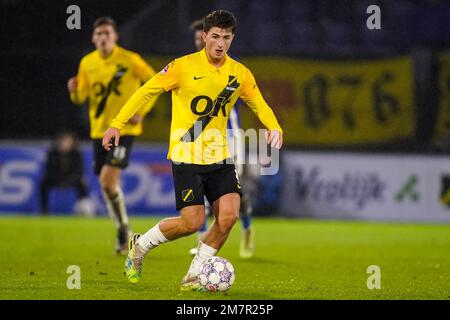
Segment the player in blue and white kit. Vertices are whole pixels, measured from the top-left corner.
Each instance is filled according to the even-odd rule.
[[[241,258],[251,258],[254,253],[254,231],[251,218],[252,208],[248,193],[247,194],[244,189],[242,192],[240,208],[240,217],[242,225],[242,233],[239,253]],[[233,107],[229,116],[227,135],[227,142],[231,153],[234,159],[237,159],[237,152],[245,150],[242,146],[244,143],[244,139],[240,132],[240,124],[239,107],[240,101],[238,101],[234,107]],[[195,45],[198,51],[204,48],[205,44],[202,37],[203,27],[203,19],[194,21],[191,25],[191,29],[195,32],[194,35]],[[241,179],[244,171],[244,165],[238,161],[235,164],[237,174]],[[207,229],[207,219],[199,231],[199,240]],[[211,213],[211,207],[208,201],[205,201],[205,210],[208,217]],[[197,252],[197,248],[194,248],[190,250],[190,255],[195,255]]]

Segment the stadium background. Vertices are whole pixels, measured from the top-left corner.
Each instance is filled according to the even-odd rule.
[[[264,0],[239,1],[229,0],[136,0],[132,1],[0,0],[0,269],[0,299],[260,299],[450,299],[450,257],[450,154],[450,5],[448,1]],[[66,87],[68,78],[75,74],[81,57],[93,49],[90,39],[92,22],[99,16],[110,15],[116,19],[120,28],[120,44],[143,55],[157,71],[174,57],[194,51],[193,36],[188,27],[191,21],[219,7],[236,13],[239,26],[231,52],[252,69],[266,99],[276,112],[285,131],[286,144],[281,153],[280,173],[272,176],[255,175],[249,187],[255,207],[256,252],[252,260],[241,259],[238,254],[240,226],[236,225],[220,254],[232,262],[236,270],[236,284],[225,294],[183,293],[179,291],[179,282],[191,260],[188,252],[196,242],[196,234],[170,243],[149,254],[140,286],[129,285],[123,275],[123,257],[113,254],[115,230],[103,207],[98,183],[92,174],[87,109],[71,105]],[[133,231],[144,232],[164,215],[175,214],[171,170],[165,155],[169,130],[170,96],[163,93],[154,110],[145,118],[145,131],[134,151],[130,167],[125,171],[123,183]],[[49,216],[39,216],[38,197],[46,150],[59,132],[68,129],[75,131],[80,139],[90,194],[100,218],[90,219],[74,214],[74,190],[52,190]],[[373,3],[381,7],[381,30],[366,29],[367,7]],[[66,29],[67,7],[76,3],[81,9],[81,30]],[[73,264],[81,269],[81,290],[69,290],[67,283]],[[370,287],[370,269],[379,265],[382,274],[380,290]],[[242,114],[244,128],[261,126],[254,116],[243,105]]]
[[[445,1],[270,1],[115,1],[80,1],[82,30],[67,30],[66,25],[68,1],[46,1],[2,0],[0,79],[1,114],[0,121],[0,212],[38,214],[37,183],[41,174],[46,149],[57,133],[64,129],[74,130],[81,139],[91,196],[96,201],[98,214],[105,214],[97,184],[91,173],[87,110],[71,105],[66,89],[66,80],[76,72],[80,57],[91,50],[90,27],[96,16],[109,15],[117,19],[120,29],[120,44],[145,56],[157,71],[174,57],[194,51],[190,22],[217,8],[224,8],[236,13],[240,25],[231,52],[253,71],[266,99],[276,112],[285,131],[286,150],[282,155],[281,172],[276,176],[260,177],[253,189],[256,215],[307,216],[311,217],[450,221],[450,208],[445,196],[450,190],[450,159],[447,155],[449,142],[450,74],[449,31],[450,5]],[[170,169],[165,157],[170,117],[170,96],[164,93],[145,122],[145,128],[124,181],[130,212],[138,214],[174,213]],[[69,190],[53,190],[51,204],[53,213],[68,213],[73,210],[74,194]],[[381,6],[381,30],[368,30],[366,9],[371,3]],[[243,126],[259,128],[260,124],[250,111],[242,106]]]

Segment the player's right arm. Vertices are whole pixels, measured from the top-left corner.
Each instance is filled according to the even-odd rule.
[[[156,73],[154,69],[137,53],[131,56],[132,66],[133,72],[136,78],[142,81],[142,85],[143,84],[153,77]],[[130,118],[129,123],[134,124],[141,122],[146,115],[153,107],[157,100],[157,97],[154,97],[139,110],[138,110],[134,116]]]
[[[83,62],[82,60],[79,67],[77,76],[70,78],[67,85],[70,96],[71,101],[75,104],[80,105],[85,102],[89,95],[89,89],[88,78],[84,70]]]
[[[110,128],[108,128],[103,137],[102,144],[105,149],[109,151],[112,146],[111,139],[114,139],[114,144],[116,147],[119,143],[120,131],[133,115],[145,105],[149,101],[160,94],[164,91],[169,91],[178,88],[179,79],[181,72],[181,64],[177,59],[168,65],[161,71],[144,84],[141,88],[137,90],[122,108],[118,114],[111,123]]]

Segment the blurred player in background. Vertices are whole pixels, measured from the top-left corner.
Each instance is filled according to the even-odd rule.
[[[118,46],[118,30],[115,21],[108,17],[101,17],[94,22],[93,27],[92,41],[97,49],[83,57],[80,63],[77,76],[68,80],[68,88],[72,102],[76,104],[82,104],[89,99],[90,136],[93,141],[94,155],[94,173],[99,176],[99,180],[109,215],[114,219],[117,229],[117,236],[116,253],[127,253],[127,241],[130,231],[124,196],[120,186],[120,178],[122,170],[128,166],[131,151],[135,137],[142,133],[142,120],[154,103],[155,99],[149,101],[125,124],[122,130],[123,136],[119,145],[108,151],[102,148],[102,137],[112,120],[116,116],[120,109],[138,88],[155,74],[153,68],[146,63],[140,55]]]
[[[247,259],[253,256],[255,247],[254,244],[254,230],[251,223],[252,205],[248,193],[241,189],[240,217],[242,225],[242,233],[239,253],[241,258]],[[230,111],[229,118],[227,125],[227,142],[234,159],[238,159],[237,153],[241,151],[244,143],[243,137],[240,133],[239,100]],[[196,48],[199,51],[205,47],[205,42],[203,39],[203,27],[204,19],[200,19],[193,22],[190,27],[193,32],[194,30],[194,40]],[[235,165],[242,184],[242,179],[245,167],[243,163],[236,163]],[[207,219],[205,219],[205,223],[201,228],[198,235],[200,240],[207,229]],[[212,209],[210,203],[206,200],[205,205],[206,216],[210,216]],[[190,249],[190,254],[194,256],[197,254],[197,247]]]
[[[76,191],[77,202],[86,201],[88,194],[88,188],[83,174],[84,170],[82,156],[77,147],[77,143],[73,134],[68,132],[63,132],[57,136],[57,138],[48,152],[43,175],[40,184],[41,214],[48,214],[48,199],[49,193],[52,188],[74,188]]]
[[[207,259],[216,255],[225,242],[239,215],[241,188],[238,176],[230,154],[226,139],[226,130],[229,114],[237,99],[241,98],[254,112],[266,128],[266,141],[276,148],[282,148],[282,130],[272,110],[263,99],[252,73],[243,65],[228,57],[227,53],[234,37],[236,22],[234,15],[224,10],[217,10],[205,17],[203,39],[206,44],[203,50],[174,60],[138,90],[122,108],[105,133],[102,142],[105,149],[110,150],[120,142],[121,130],[131,117],[151,99],[165,91],[172,91],[172,120],[168,158],[172,160],[172,167],[175,190],[176,208],[181,214],[177,217],[171,217],[162,220],[143,235],[135,233],[129,240],[129,251],[125,264],[125,272],[129,282],[136,283],[140,280],[145,254],[162,244],[197,232],[205,222],[205,196],[212,205],[215,219],[199,243],[197,252],[181,284],[181,290],[203,290],[198,278],[201,264]]]

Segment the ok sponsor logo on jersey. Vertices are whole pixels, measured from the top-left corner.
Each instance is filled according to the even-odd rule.
[[[116,66],[116,71],[111,79],[105,87],[102,82],[97,82],[93,83],[93,88],[95,93],[97,97],[101,97],[101,100],[98,105],[95,116],[97,118],[102,114],[105,108],[107,100],[112,92],[113,93],[120,97],[121,93],[119,90],[119,85],[121,84],[121,80],[124,75],[128,69],[120,64]]]
[[[236,91],[240,84],[238,82],[236,77],[232,75],[229,75],[229,80],[226,86],[216,98],[214,101],[208,96],[204,95],[199,95],[192,99],[190,107],[192,112],[196,115],[203,116],[208,116],[214,117],[218,116],[219,112],[224,116],[227,116],[225,106],[230,102],[232,94]],[[199,105],[204,105],[206,102],[206,106],[203,108],[199,108]],[[203,101],[203,103],[199,103]]]

